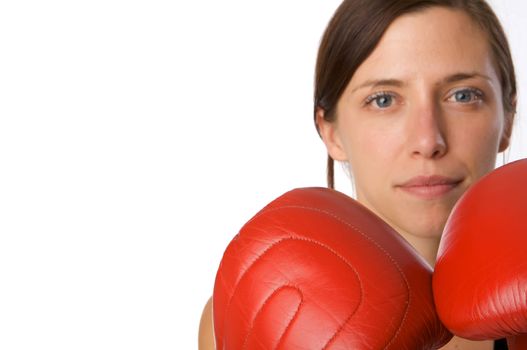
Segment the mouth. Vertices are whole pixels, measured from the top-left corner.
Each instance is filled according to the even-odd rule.
[[[455,189],[464,179],[452,178],[436,175],[431,176],[417,176],[396,187],[409,194],[424,199],[437,199],[447,194]]]

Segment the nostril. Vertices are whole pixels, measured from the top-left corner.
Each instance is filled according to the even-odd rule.
[[[432,157],[433,158],[437,158],[443,155],[444,153],[444,151],[442,147],[441,149],[437,149],[433,152]]]

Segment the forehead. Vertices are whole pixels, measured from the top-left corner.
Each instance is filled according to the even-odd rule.
[[[440,7],[434,7],[421,11],[404,15],[398,18],[390,25],[372,54],[359,66],[352,79],[351,83],[367,79],[377,78],[381,79],[390,78],[405,80],[420,79],[440,79],[444,76],[462,71],[471,72],[477,71],[492,77],[497,76],[493,68],[489,44],[486,33],[464,12]]]

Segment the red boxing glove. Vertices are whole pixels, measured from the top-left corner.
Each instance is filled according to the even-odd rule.
[[[475,340],[492,339],[507,337],[511,349],[527,349],[527,158],[496,169],[472,186],[457,203],[446,225],[440,245],[433,280],[434,295],[438,312],[443,322],[453,333],[462,337]]]
[[[324,188],[293,189],[268,205],[247,223],[226,249],[217,274],[213,297],[213,313],[217,349],[404,349],[427,349],[438,348],[448,342],[451,336],[438,319],[433,302],[431,283],[431,268],[400,235],[367,209],[342,193]]]

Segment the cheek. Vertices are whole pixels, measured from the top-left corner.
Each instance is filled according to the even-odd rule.
[[[383,121],[376,120],[372,121],[357,121],[353,126],[348,129],[350,131],[346,138],[347,143],[346,148],[351,161],[361,155],[367,154],[369,158],[376,159],[389,159],[393,158],[393,154],[397,154],[401,150],[403,137],[402,133],[404,130],[402,125],[394,121]]]
[[[345,146],[351,172],[354,174],[356,179],[365,178],[369,178],[387,175],[393,167],[391,165],[401,151],[403,138],[397,127],[392,126],[388,127],[380,127],[377,125],[371,125],[371,123],[357,123],[355,128],[347,135]]]
[[[502,119],[493,118],[487,123],[474,124],[468,129],[464,129],[466,132],[459,134],[457,138],[459,146],[455,148],[465,154],[466,161],[472,165],[476,177],[479,177],[494,169],[499,146],[501,139],[503,127]]]

